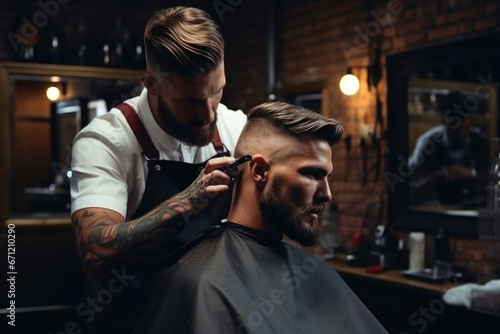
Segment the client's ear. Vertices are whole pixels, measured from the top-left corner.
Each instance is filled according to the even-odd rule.
[[[141,76],[141,80],[146,88],[151,94],[156,95],[157,91],[157,83],[156,79],[149,74],[144,74]]]
[[[252,159],[250,165],[251,174],[252,178],[257,185],[264,186],[268,179],[268,175],[270,166],[270,161],[260,154],[252,155]]]

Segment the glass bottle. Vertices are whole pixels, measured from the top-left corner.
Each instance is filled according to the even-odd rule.
[[[107,19],[103,27],[102,31],[98,33],[93,45],[92,50],[91,64],[95,66],[99,66],[108,67],[114,66],[115,58],[115,53],[113,37],[110,21],[111,20]]]
[[[78,23],[76,30],[76,37],[72,49],[73,58],[74,64],[79,65],[89,65],[89,59],[91,50],[88,41],[88,35],[87,26],[86,22],[82,21]]]
[[[488,240],[500,238],[500,153],[497,149],[497,153],[490,166],[488,173],[488,183],[486,189],[486,208],[479,210],[479,217],[478,221],[479,233],[479,238]],[[500,140],[500,138],[495,138],[496,145]]]
[[[143,39],[143,35],[142,31],[138,32],[133,32],[130,37],[129,44],[127,59],[127,67],[134,68],[145,69],[146,66],[145,61],[144,46]]]
[[[67,64],[67,41],[63,29],[57,24],[52,20],[42,29],[41,35],[41,39],[42,61],[46,63],[63,64]]]
[[[321,232],[319,240],[319,244],[323,250],[323,257],[327,259],[334,257],[335,251],[340,245],[340,237],[338,216],[337,205],[334,203],[332,203],[326,212],[321,225]]]

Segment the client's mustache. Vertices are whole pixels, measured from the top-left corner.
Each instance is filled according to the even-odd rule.
[[[312,204],[308,205],[305,209],[305,212],[312,213],[318,213],[322,212],[325,208],[325,203],[320,203],[316,204]]]

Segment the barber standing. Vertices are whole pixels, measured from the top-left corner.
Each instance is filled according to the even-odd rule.
[[[224,61],[224,42],[219,27],[203,10],[186,7],[175,7],[156,12],[146,26],[144,37],[147,71],[141,79],[145,87],[140,95],[120,104],[105,115],[95,119],[75,137],[72,155],[72,178],[71,182],[72,216],[80,259],[87,274],[92,280],[102,283],[124,268],[139,268],[161,254],[165,254],[206,226],[226,217],[230,199],[228,190],[232,179],[220,170],[235,161],[231,155],[246,119],[244,112],[230,110],[220,102],[225,84]],[[113,305],[101,308],[111,310],[116,306],[118,297],[114,296]],[[132,306],[125,300],[123,308]]]

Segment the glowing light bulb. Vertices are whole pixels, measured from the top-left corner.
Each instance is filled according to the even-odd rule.
[[[355,75],[349,74],[345,74],[341,79],[339,85],[341,90],[343,94],[350,96],[355,94],[359,91],[360,85],[359,80]]]
[[[47,89],[46,94],[47,98],[52,101],[56,101],[60,96],[60,91],[57,87],[53,86],[52,86]]]

